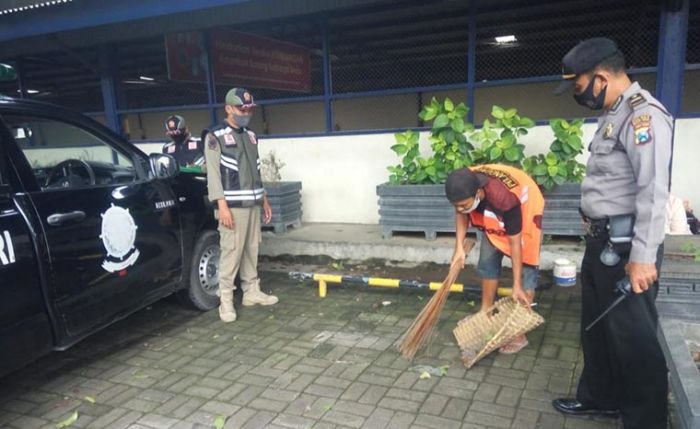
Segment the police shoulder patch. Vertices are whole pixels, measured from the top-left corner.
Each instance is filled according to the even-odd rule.
[[[219,146],[219,144],[217,138],[211,133],[207,135],[207,143],[208,149],[213,150],[218,150]]]
[[[632,126],[636,145],[640,145],[649,143],[653,141],[652,133],[651,120],[651,116],[647,114],[643,114],[634,117],[630,124]]]

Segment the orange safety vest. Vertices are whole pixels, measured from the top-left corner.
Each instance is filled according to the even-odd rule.
[[[539,266],[541,238],[542,234],[541,221],[544,209],[544,198],[536,182],[523,171],[513,167],[495,164],[488,164],[469,168],[471,170],[500,180],[510,192],[514,194],[521,202],[522,222],[522,259],[524,264],[535,266]],[[504,224],[495,213],[486,209],[483,214],[476,211],[469,213],[472,225],[486,233],[487,237],[492,244],[507,256],[511,256],[510,247]]]

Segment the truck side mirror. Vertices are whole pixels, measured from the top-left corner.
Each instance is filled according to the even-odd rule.
[[[151,154],[149,157],[151,171],[154,177],[160,179],[166,179],[174,177],[179,173],[179,169],[178,162],[172,156],[165,154]]]

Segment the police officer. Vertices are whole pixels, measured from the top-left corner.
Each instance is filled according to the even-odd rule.
[[[258,249],[260,239],[260,209],[262,205],[265,224],[270,222],[272,214],[261,180],[257,140],[254,132],[247,128],[256,105],[250,92],[241,88],[233,88],[227,94],[225,100],[226,120],[220,125],[205,131],[208,197],[218,205],[215,214],[219,221],[220,246],[219,289],[220,297],[219,316],[224,323],[236,321],[236,312],[233,304],[234,278],[240,270],[244,306],[261,305],[272,305],[278,302],[278,298],[261,292],[257,269]]]
[[[166,135],[172,140],[165,144],[162,149],[163,153],[173,156],[178,162],[181,167],[203,166],[205,162],[204,155],[204,146],[201,139],[195,138],[190,135],[189,130],[183,117],[178,115],[172,115],[166,119],[165,124]]]
[[[627,276],[634,292],[589,331],[581,330],[584,365],[575,398],[554,399],[553,406],[560,412],[573,415],[592,414],[614,416],[620,414],[625,428],[665,428],[667,424],[667,370],[665,360],[657,339],[657,314],[655,306],[664,237],[665,209],[669,194],[673,120],[663,105],[626,74],[624,57],[612,40],[605,38],[583,40],[563,57],[563,82],[555,92],[559,94],[573,87],[575,100],[580,104],[603,112],[589,149],[591,153],[582,187],[581,210],[587,230],[585,255],[582,264],[582,329],[594,320],[616,297],[616,283]]]

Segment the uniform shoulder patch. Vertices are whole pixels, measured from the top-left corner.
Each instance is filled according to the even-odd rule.
[[[211,133],[207,135],[207,145],[208,149],[213,150],[218,150],[219,146],[219,143],[215,135]]]
[[[630,124],[632,126],[636,145],[640,145],[649,143],[653,141],[652,133],[651,120],[651,116],[647,114],[643,114],[634,117]]]
[[[246,130],[249,137],[251,143],[255,145],[258,143],[256,136],[256,135],[253,131],[249,130]]]
[[[628,102],[631,108],[634,109],[647,102],[646,98],[640,93],[636,93],[631,96],[628,100]]]

